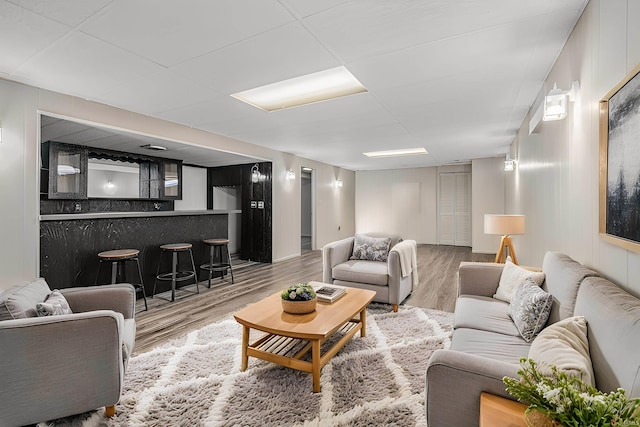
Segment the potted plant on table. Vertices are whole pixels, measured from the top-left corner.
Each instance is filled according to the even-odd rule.
[[[624,426],[640,426],[640,398],[628,399],[623,388],[609,393],[604,393],[576,378],[559,371],[555,366],[551,366],[552,372],[550,377],[543,375],[537,368],[537,363],[533,359],[521,358],[521,368],[518,372],[520,380],[504,376],[503,380],[507,387],[508,392],[522,402],[529,405],[525,413],[525,419],[530,426],[556,426],[571,427],[586,426],[601,427]]]
[[[305,314],[315,311],[317,300],[316,294],[312,286],[307,284],[298,283],[299,284],[293,285],[282,291],[281,296],[283,311],[294,314]]]

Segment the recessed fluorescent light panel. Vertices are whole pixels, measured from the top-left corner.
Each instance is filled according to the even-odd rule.
[[[158,145],[146,144],[147,145],[142,145],[141,148],[158,151],[166,151],[167,149],[166,147]]]
[[[367,89],[343,66],[314,73],[240,92],[230,95],[235,98],[268,112],[319,102],[355,94],[367,92]]]
[[[365,155],[372,158],[381,157],[410,156],[408,155],[422,155],[429,154],[425,148],[410,148],[408,149],[387,150],[383,151],[369,152],[362,153]]]

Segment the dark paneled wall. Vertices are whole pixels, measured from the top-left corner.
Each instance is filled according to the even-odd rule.
[[[272,162],[266,162],[257,163],[261,179],[254,183],[252,179],[252,170],[254,164],[237,165],[213,168],[209,168],[208,175],[208,208],[213,209],[212,187],[216,186],[225,187],[240,187],[242,196],[241,246],[240,255],[242,259],[268,263],[272,262]]]
[[[135,218],[116,218],[51,221],[40,221],[40,275],[45,278],[51,288],[63,288],[92,285],[95,280],[99,262],[98,253],[106,250],[132,248],[140,250],[140,260],[147,295],[151,295],[160,253],[159,246],[163,244],[188,242],[193,244],[193,252],[196,268],[202,263],[208,253],[201,239],[228,236],[228,215],[224,214],[205,215],[166,216]],[[110,283],[110,264],[104,263],[98,283]],[[131,282],[138,282],[133,263],[129,263],[127,273]],[[158,282],[158,292],[170,289],[170,283]],[[165,256],[163,264],[164,271],[170,270],[170,256]]]

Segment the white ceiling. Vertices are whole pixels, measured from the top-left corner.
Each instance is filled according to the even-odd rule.
[[[0,77],[96,101],[353,170],[430,166],[505,154],[542,84],[588,0],[315,0],[82,0],[0,0]],[[291,109],[267,113],[228,96],[232,93],[344,64],[369,89],[367,93]],[[425,146],[430,155],[368,160],[361,152]]]

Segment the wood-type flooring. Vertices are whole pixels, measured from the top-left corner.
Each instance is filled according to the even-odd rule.
[[[149,310],[145,312],[142,300],[138,299],[136,319],[137,327],[136,343],[134,353],[141,353],[192,330],[200,328],[265,297],[298,282],[322,281],[322,255],[320,250],[302,252],[301,256],[272,264],[250,263],[237,263],[234,267],[234,285],[228,275],[223,279],[213,279],[211,289],[207,288],[207,281],[200,282],[200,294],[195,293],[195,285],[188,285],[176,290],[176,300],[172,302],[160,297],[169,297],[168,292],[148,299]],[[471,248],[465,247],[430,245],[418,245],[417,259],[418,263],[419,284],[403,304],[452,312],[455,306],[457,274],[458,265],[463,261],[493,261],[494,256],[485,254],[472,254]]]

